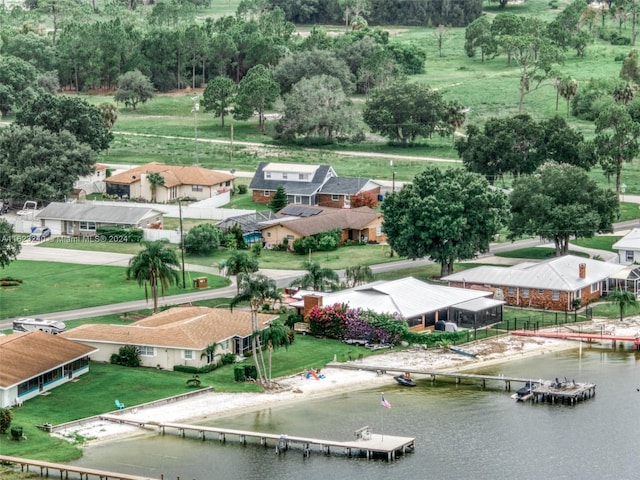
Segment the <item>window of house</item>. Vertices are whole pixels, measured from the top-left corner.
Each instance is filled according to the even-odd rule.
[[[297,204],[301,204],[302,202],[302,197],[300,195],[296,195],[295,197],[294,195],[294,203]]]
[[[289,243],[293,242],[295,238],[293,235],[287,235],[286,237]]]
[[[146,346],[140,346],[138,347],[139,355],[142,356],[155,356],[155,351],[154,347]]]
[[[305,174],[301,173],[298,176],[299,180],[305,180]]]
[[[270,197],[271,192],[267,190],[265,190],[264,193],[264,197]]]
[[[265,172],[265,178],[270,179],[271,177],[271,172]]]
[[[591,293],[595,293],[599,291],[599,284],[597,283],[595,283],[591,285]]]
[[[91,222],[81,221],[80,224],[80,230],[85,230],[94,231],[96,230],[96,226],[95,222]]]
[[[286,180],[288,179],[288,173],[283,173],[282,176],[283,179]]]
[[[231,185],[231,181],[227,181],[223,184],[227,187],[229,187]]]
[[[218,343],[219,346],[222,351],[228,351],[229,349],[229,339],[227,339]]]
[[[271,236],[271,232],[267,232],[266,236],[268,237],[266,238],[270,238]]]
[[[631,262],[635,261],[634,260],[634,251],[626,251],[626,261]]]
[[[525,298],[529,298],[529,289],[527,288],[523,288],[522,291],[522,297]]]
[[[382,229],[382,227],[381,226],[377,226],[376,229],[376,236],[378,236],[378,237],[382,235],[383,234]]]
[[[508,287],[508,296],[513,297],[515,296],[515,287]]]
[[[577,299],[581,299],[581,290],[577,290],[575,293],[575,298]]]
[[[552,300],[556,301],[559,300],[560,296],[560,294],[559,290],[553,290],[552,293]]]
[[[538,289],[538,293],[542,295],[543,293],[544,295],[544,289]]]
[[[184,350],[183,352],[185,361],[186,360],[193,360],[194,356],[194,354],[192,350]]]
[[[332,194],[331,198],[333,202],[334,201],[339,201],[340,199],[340,195]]]
[[[203,187],[199,185],[192,185],[192,191],[195,192],[201,192],[203,191]]]
[[[177,186],[176,186],[169,188],[169,199],[175,199],[177,198],[178,190]]]

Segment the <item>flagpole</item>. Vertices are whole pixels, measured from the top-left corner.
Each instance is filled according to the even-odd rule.
[[[384,439],[384,412],[385,408],[383,406],[381,409],[381,440],[383,443]],[[382,392],[381,397],[384,398],[384,393],[383,394]]]

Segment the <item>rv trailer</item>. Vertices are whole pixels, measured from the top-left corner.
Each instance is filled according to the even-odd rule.
[[[47,333],[56,334],[64,332],[66,328],[65,323],[60,321],[40,319],[41,318],[21,318],[13,321],[13,333],[35,331],[39,330]]]

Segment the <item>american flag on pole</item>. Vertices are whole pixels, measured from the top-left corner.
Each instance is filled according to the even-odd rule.
[[[384,408],[391,408],[391,404],[384,398],[384,395],[382,395],[381,400],[381,406]]]

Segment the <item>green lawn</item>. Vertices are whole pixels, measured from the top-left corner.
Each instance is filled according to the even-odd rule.
[[[0,291],[0,305],[2,305],[2,318],[33,315],[46,312],[53,312],[144,299],[145,295],[144,289],[135,282],[126,280],[126,271],[125,267],[85,265],[51,262],[40,262],[19,260],[13,262],[2,270],[3,277],[10,277],[22,280],[22,284],[15,287],[3,287]],[[210,288],[219,288],[231,284],[227,278],[206,274],[191,272],[191,276],[207,276]],[[193,291],[192,284],[188,278],[186,291],[174,285],[165,293],[169,294],[185,293]]]
[[[47,423],[57,424],[114,410],[114,402],[116,398],[126,405],[131,406],[191,391],[185,384],[190,374],[143,368],[129,368],[106,364],[91,363],[89,373],[78,378],[78,382],[65,384],[51,391],[49,395],[37,397],[26,402],[23,407],[14,410],[15,417],[12,426],[23,426],[28,441],[12,442],[5,436],[0,436],[3,454],[61,462],[69,461],[82,455],[78,446],[65,441],[58,440],[37,429],[36,425]],[[289,347],[275,350],[273,356],[273,378],[302,372],[309,368],[321,368],[335,358],[344,362],[348,357],[367,356],[373,354],[369,349],[350,345],[334,340],[320,339],[310,336],[296,335],[294,342]],[[199,376],[204,386],[213,386],[217,392],[255,392],[261,389],[254,383],[236,383],[233,379],[233,365],[229,365]],[[79,444],[86,439],[76,438]]]
[[[495,256],[507,258],[517,258],[541,260],[545,260],[555,256],[555,249],[547,247],[530,247],[504,252],[495,253]],[[582,257],[589,258],[589,254],[579,251],[569,250],[570,254]]]

